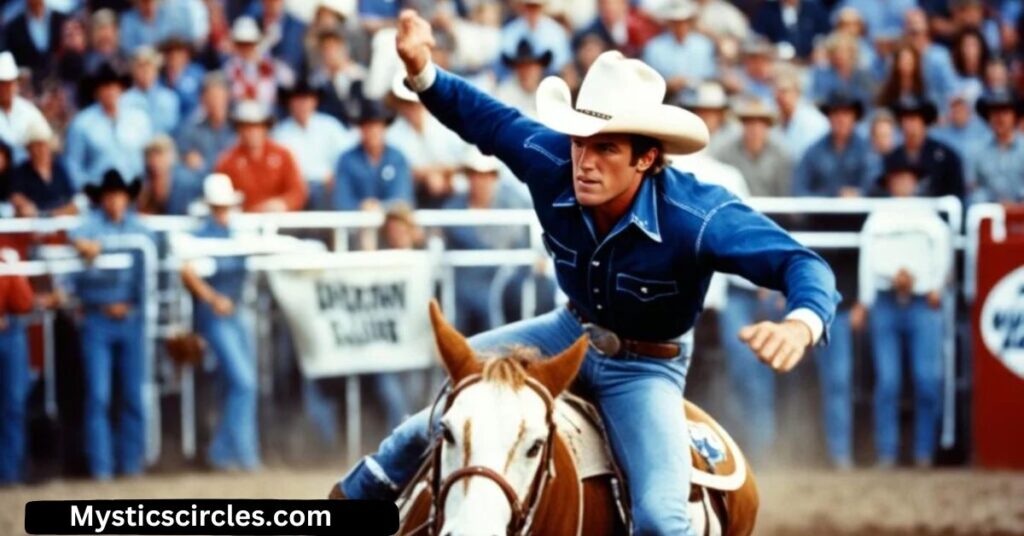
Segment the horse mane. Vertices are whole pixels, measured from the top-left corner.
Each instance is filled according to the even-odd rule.
[[[488,381],[507,386],[514,390],[524,387],[529,376],[528,370],[531,364],[539,361],[540,353],[536,348],[523,345],[511,345],[503,355],[493,357],[485,360],[482,373],[482,380]]]

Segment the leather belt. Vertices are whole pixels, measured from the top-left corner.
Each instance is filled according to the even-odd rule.
[[[679,343],[643,341],[620,338],[615,332],[587,320],[579,309],[570,301],[566,307],[581,324],[590,337],[590,346],[602,355],[612,358],[628,358],[627,353],[636,354],[642,356],[663,359],[673,359],[679,356],[682,350]]]

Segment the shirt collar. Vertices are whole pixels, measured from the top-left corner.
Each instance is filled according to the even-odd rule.
[[[635,226],[656,242],[661,243],[662,241],[658,219],[657,202],[657,189],[654,181],[659,180],[657,176],[643,178],[630,209],[616,227],[631,224]],[[578,205],[572,185],[556,197],[552,204],[553,208],[563,208],[574,207]]]

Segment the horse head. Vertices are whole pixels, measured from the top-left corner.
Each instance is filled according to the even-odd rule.
[[[453,536],[515,534],[527,529],[550,472],[552,443],[554,439],[553,400],[574,380],[587,349],[587,337],[583,336],[564,352],[550,359],[540,360],[532,350],[514,347],[505,355],[483,361],[474,353],[466,339],[445,320],[436,302],[431,302],[430,314],[440,355],[453,385],[441,420],[439,445],[435,450],[433,491],[437,535]]]

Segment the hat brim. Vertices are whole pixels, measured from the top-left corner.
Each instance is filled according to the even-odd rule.
[[[538,63],[546,68],[550,64],[553,59],[553,55],[551,51],[545,51],[544,53],[538,56],[532,56],[532,57],[502,54],[502,60],[503,64],[509,67],[513,67],[520,64],[534,63]]]
[[[105,186],[101,184],[87,184],[83,187],[83,191],[93,204],[99,204],[104,193],[115,191],[122,191],[126,192],[131,200],[136,199],[141,191],[142,184],[141,180],[135,179],[122,186]]]
[[[641,105],[610,118],[599,117],[578,111],[572,105],[570,90],[565,81],[555,76],[544,78],[538,88],[536,96],[538,120],[551,129],[571,136],[586,137],[604,133],[635,134],[651,137],[662,142],[665,152],[669,154],[689,154],[700,151],[708,144],[709,134],[706,124],[696,115],[680,107],[662,104]]]
[[[234,207],[242,204],[244,200],[244,195],[236,191],[230,199],[212,199],[208,197],[204,197],[203,200],[206,204],[212,207]]]
[[[825,103],[818,106],[819,110],[826,116],[835,110],[845,109],[853,111],[858,121],[864,116],[864,108],[862,104],[858,102],[859,103],[843,103],[841,104]]]
[[[914,115],[921,116],[928,125],[933,124],[938,118],[938,109],[933,105],[929,105],[925,106],[912,108],[897,106],[892,109],[893,114],[898,120],[907,115]]]
[[[979,99],[975,104],[975,108],[979,116],[987,121],[991,112],[996,110],[1005,109],[1012,110],[1018,116],[1024,115],[1024,103],[1018,101],[1008,102],[1004,101],[996,102],[988,102],[983,99]]]

